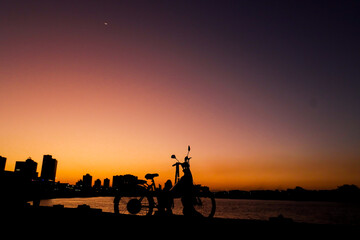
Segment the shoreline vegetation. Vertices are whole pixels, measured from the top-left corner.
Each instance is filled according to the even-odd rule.
[[[332,190],[308,190],[298,186],[293,189],[281,190],[256,190],[244,191],[240,190],[220,191],[214,193],[216,198],[239,199],[248,199],[271,200],[283,200],[306,201],[333,201],[360,202],[360,189],[355,185],[350,185],[346,184],[336,188]]]

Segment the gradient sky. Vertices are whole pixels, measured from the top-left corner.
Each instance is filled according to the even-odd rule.
[[[94,179],[129,173],[142,177],[149,172],[158,172],[160,176],[157,182],[163,184],[166,179],[174,177],[171,154],[184,158],[188,145],[192,145],[191,164],[195,183],[207,184],[212,189],[284,189],[299,186],[311,189],[331,189],[343,184],[360,184],[360,1],[155,1],[12,1],[0,1],[0,155],[7,157],[6,170],[14,171],[15,161],[23,161],[30,156],[38,163],[40,173],[43,154],[52,154],[58,161],[57,181],[74,183],[88,172]]]

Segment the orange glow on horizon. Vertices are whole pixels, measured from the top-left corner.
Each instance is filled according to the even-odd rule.
[[[311,18],[301,16],[303,12],[292,7],[293,14],[278,6],[270,11],[258,9],[249,2],[238,7],[219,4],[193,7],[175,7],[177,3],[161,6],[126,3],[75,3],[19,4],[9,2],[0,8],[0,28],[2,33],[0,43],[0,155],[7,158],[6,170],[14,171],[15,161],[23,161],[30,156],[36,161],[40,173],[43,154],[50,154],[58,160],[56,180],[75,184],[86,173],[92,174],[94,180],[108,178],[112,181],[113,175],[132,174],[142,179],[147,172],[159,172],[158,185],[174,177],[171,154],[176,154],[179,159],[184,157],[187,145],[191,145],[191,168],[196,182],[217,190],[242,189],[284,189],[299,186],[310,189],[332,189],[344,184],[360,184],[360,153],[359,68],[355,63],[360,61],[357,51],[348,51],[359,46],[352,29],[359,29],[349,17],[324,22],[325,17],[310,11]],[[316,24],[309,24],[308,19],[313,19]],[[340,13],[327,16],[342,17]]]
[[[309,140],[309,133],[300,131],[287,125],[277,126],[275,121],[269,126],[257,116],[250,119],[247,111],[236,117],[225,108],[217,108],[218,100],[211,99],[206,103],[197,93],[190,90],[189,94],[183,89],[163,89],[161,85],[154,87],[150,82],[140,87],[131,81],[135,78],[122,79],[122,87],[117,88],[118,83],[102,82],[101,86],[91,83],[96,81],[97,77],[64,72],[60,76],[42,73],[37,79],[21,74],[15,78],[29,79],[25,84],[17,85],[16,81],[6,84],[6,104],[1,105],[5,118],[2,118],[2,138],[0,138],[1,155],[8,158],[6,170],[14,170],[15,161],[23,161],[30,155],[38,164],[39,172],[43,154],[52,154],[58,161],[57,181],[74,183],[88,172],[96,179],[109,178],[112,182],[112,176],[127,173],[136,175],[142,178],[148,172],[158,172],[160,176],[157,183],[162,184],[168,179],[173,179],[170,155],[174,153],[182,157],[188,144],[192,145],[192,166],[195,182],[210,186],[215,189],[271,189],[301,186],[309,188],[334,188],[345,183],[360,184],[360,179],[357,173],[359,152],[346,149],[334,151]],[[257,109],[255,104],[243,106],[246,110]]]
[[[317,166],[312,165],[312,169],[308,168],[306,163],[300,164],[294,159],[285,165],[283,159],[271,160],[273,159],[262,160],[254,158],[227,159],[207,158],[205,154],[196,153],[194,149],[194,153],[191,162],[191,166],[195,184],[200,184],[208,186],[214,190],[224,190],[241,189],[245,190],[268,189],[282,189],[293,188],[297,186],[301,186],[308,189],[333,189],[343,184],[353,182],[353,179],[357,178],[357,171],[358,165],[345,166],[341,165],[335,166],[329,165],[325,162],[319,161]],[[56,180],[62,182],[67,182],[72,184],[81,179],[84,174],[89,173],[93,176],[93,180],[109,178],[111,182],[113,175],[133,174],[143,180],[146,173],[159,173],[160,176],[156,179],[156,183],[163,185],[168,178],[174,181],[174,173],[175,169],[170,166],[174,163],[169,154],[153,151],[149,147],[148,151],[144,151],[141,153],[132,152],[136,149],[129,149],[128,154],[124,151],[113,152],[108,155],[97,151],[87,151],[87,155],[80,156],[69,154],[52,154],[59,161]],[[6,170],[13,171],[15,160],[25,160],[25,156],[20,156],[14,153],[14,157],[8,158]],[[29,155],[38,163],[38,172],[41,172],[42,154]],[[353,168],[353,171],[349,171],[348,168]],[[158,156],[155,158],[150,155]]]

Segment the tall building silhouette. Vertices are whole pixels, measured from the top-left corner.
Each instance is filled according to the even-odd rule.
[[[5,170],[6,162],[7,158],[5,157],[0,156],[0,172],[3,172]]]
[[[94,186],[93,187],[97,189],[100,189],[101,187],[101,181],[102,180],[98,179],[96,181],[95,179]]]
[[[36,179],[38,175],[37,171],[36,173],[37,167],[37,163],[34,161],[29,157],[26,161],[17,161],[15,165],[15,173],[19,175],[28,179]]]
[[[92,185],[92,177],[91,175],[87,173],[86,175],[83,175],[83,187],[88,188],[90,188]]]
[[[103,187],[105,188],[109,188],[110,186],[110,179],[106,178],[105,180],[104,178],[104,182]]]
[[[44,155],[43,157],[43,161],[41,173],[41,179],[48,181],[50,180],[55,181],[57,166],[57,160],[53,158],[52,159],[52,155]]]

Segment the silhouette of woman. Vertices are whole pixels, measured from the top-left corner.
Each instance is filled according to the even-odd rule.
[[[192,174],[190,170],[190,166],[188,162],[185,162],[180,165],[182,166],[184,175],[182,176],[178,182],[171,190],[172,193],[176,195],[180,193],[182,197],[181,200],[183,207],[183,212],[184,216],[202,216],[201,214],[196,211],[193,205],[193,179]]]

